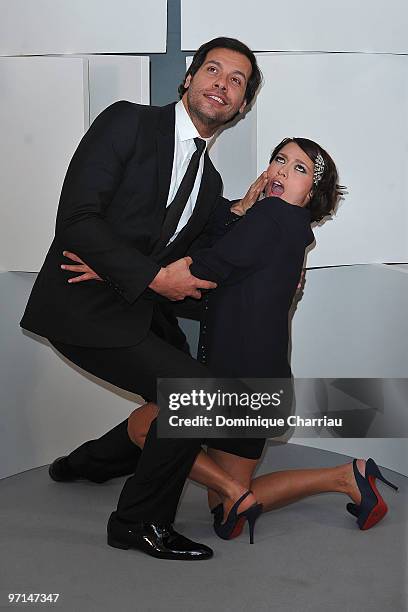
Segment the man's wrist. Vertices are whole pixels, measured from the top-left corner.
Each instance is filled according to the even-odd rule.
[[[164,281],[167,279],[168,273],[167,269],[162,267],[148,286],[148,287],[154,291],[155,291],[159,290],[162,286]]]

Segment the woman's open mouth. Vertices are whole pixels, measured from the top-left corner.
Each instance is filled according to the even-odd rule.
[[[278,181],[274,180],[271,184],[270,189],[270,194],[279,197],[284,193],[284,188],[282,184]]]

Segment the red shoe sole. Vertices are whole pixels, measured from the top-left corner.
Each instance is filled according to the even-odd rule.
[[[246,519],[246,517],[243,517],[239,518],[235,526],[228,539],[232,539],[237,537],[242,533],[243,529]]]
[[[387,514],[388,508],[385,502],[376,487],[375,480],[375,476],[368,476],[369,483],[376,496],[378,501],[376,505],[371,511],[365,522],[361,528],[362,530],[366,530],[372,527],[376,524]]]

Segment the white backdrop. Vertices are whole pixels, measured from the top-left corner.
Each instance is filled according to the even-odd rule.
[[[77,53],[138,53],[161,52],[166,51],[167,26],[167,0],[150,0],[146,2],[131,0],[60,0],[0,0],[0,55],[35,55]]]
[[[46,57],[0,58],[0,78],[3,85],[3,94],[0,100],[2,135],[0,142],[0,195],[2,203],[0,214],[0,266],[3,270],[16,271],[39,271],[53,237],[55,218],[62,184],[70,159],[83,135],[96,115],[114,101],[124,99],[145,104],[149,103],[149,58],[132,56],[87,56],[86,58],[76,57]]]
[[[0,111],[2,136],[0,140],[0,192],[1,196],[0,223],[0,265],[3,270],[39,270],[52,238],[59,195],[70,157],[88,125],[88,85],[86,61],[79,58],[32,57],[28,58],[0,58],[0,80],[2,84],[2,95],[0,99]]]
[[[150,104],[150,81],[149,74],[150,70],[149,57],[101,55],[87,55],[89,66],[89,105],[90,123],[94,120],[99,113],[112,103],[119,100],[127,100],[143,104]]]
[[[307,267],[365,263],[408,262],[408,123],[406,110],[408,106],[408,58],[403,56],[358,54],[319,54],[291,55],[277,54],[258,58],[266,80],[257,101],[257,165],[259,174],[266,166],[273,146],[287,136],[303,136],[319,142],[332,156],[340,172],[340,183],[347,186],[349,193],[341,204],[336,218],[315,229],[317,247],[308,255]]]
[[[352,51],[402,53],[408,53],[408,6],[406,0],[389,0],[385,3],[373,0],[344,0],[340,3],[324,0],[282,2],[267,0],[257,0],[253,2],[239,3],[235,0],[207,0],[203,2],[188,0],[182,0],[182,50],[196,50],[203,42],[219,36],[228,36],[240,39],[255,51],[334,51],[343,52]]]

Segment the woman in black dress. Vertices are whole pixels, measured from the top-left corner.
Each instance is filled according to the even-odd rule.
[[[226,200],[216,211],[211,228],[212,246],[195,252],[188,261],[195,276],[217,282],[218,287],[203,298],[204,310],[201,326],[198,359],[208,366],[211,375],[219,377],[254,378],[291,378],[291,372],[288,360],[288,313],[301,276],[306,248],[315,240],[310,224],[333,213],[341,191],[335,164],[325,150],[313,141],[301,138],[284,139],[273,151],[268,168],[251,187],[245,197],[234,204]],[[261,512],[277,508],[312,494],[327,492],[342,492],[352,500],[346,507],[356,518],[360,529],[369,529],[386,515],[387,507],[375,485],[376,477],[386,482],[373,460],[359,460],[332,468],[289,470],[253,477],[265,443],[265,439],[225,439],[207,439],[207,452],[200,451],[190,473],[190,478],[207,486],[209,503],[214,515],[214,528],[220,537],[229,539],[240,534],[246,518],[250,524],[252,542],[253,524]],[[133,412],[128,421],[128,434],[135,444],[142,447],[151,422],[157,416],[158,408],[154,403],[148,403]],[[95,273],[82,262],[82,272]],[[266,197],[258,201],[262,191]]]
[[[197,277],[217,282],[218,288],[204,296],[204,313],[201,324],[198,358],[216,377],[263,378],[291,378],[291,372],[288,360],[289,324],[287,316],[301,276],[306,249],[314,240],[311,224],[333,213],[342,189],[338,184],[338,175],[334,162],[323,148],[309,139],[293,138],[282,141],[273,151],[267,171],[260,176],[243,199],[233,205],[227,200],[218,209],[212,225],[213,246],[195,252],[189,261],[192,273]],[[342,492],[353,500],[346,507],[356,518],[360,529],[368,529],[384,517],[387,508],[375,485],[375,477],[385,481],[373,460],[359,460],[332,468],[291,470],[272,473],[252,478],[265,444],[265,439],[208,439],[207,453],[200,452],[190,474],[192,479],[207,485],[209,505],[214,515],[214,526],[217,534],[226,539],[240,535],[246,518],[254,522],[260,512],[278,508],[312,494],[327,492]],[[143,409],[135,411],[129,421],[129,433],[140,446],[151,421],[157,414],[157,407],[148,403]],[[243,491],[250,490],[233,503],[226,493],[227,487],[223,479],[241,483]],[[262,190],[266,197],[258,202]],[[216,464],[213,471],[209,459]]]

